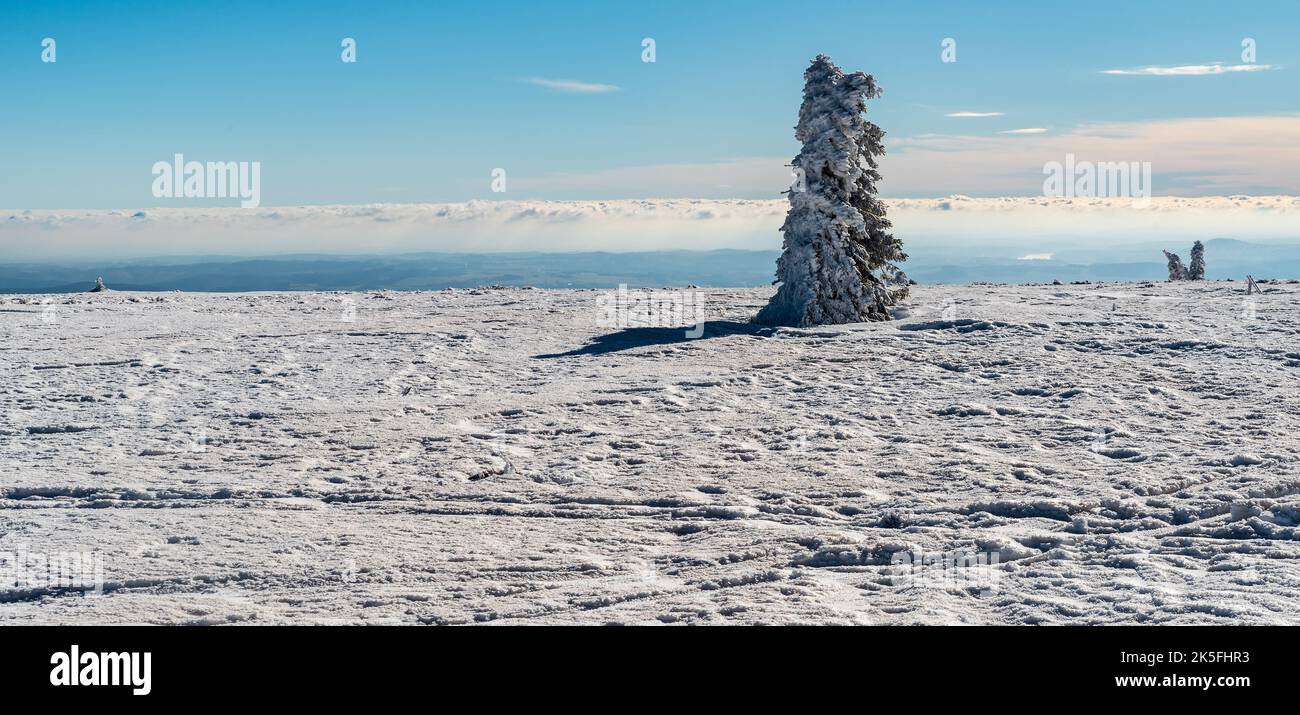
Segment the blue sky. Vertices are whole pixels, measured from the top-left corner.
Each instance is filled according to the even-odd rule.
[[[798,151],[792,134],[805,66],[814,54],[825,51],[844,69],[872,72],[886,92],[868,112],[892,139],[883,192],[897,196],[1030,194],[1043,181],[1036,167],[1067,152],[1117,152],[1097,159],[1154,162],[1158,194],[1294,193],[1295,124],[1300,121],[1300,2],[1239,3],[907,2],[826,2],[817,6],[783,1],[289,3],[5,2],[0,3],[0,81],[6,100],[0,115],[0,206],[7,208],[116,208],[153,206],[150,166],[179,152],[199,161],[261,161],[263,205],[445,201],[503,198],[489,190],[493,167],[508,170],[508,198],[596,199],[653,196],[777,197],[780,163]],[[1115,75],[1104,70],[1241,63],[1241,40],[1254,37],[1261,71],[1188,76]],[[538,79],[612,85],[613,91],[565,91]],[[339,61],[343,37],[357,39],[358,62]],[[43,37],[57,40],[57,63],[40,62]],[[944,37],[957,41],[957,63],[940,62]],[[657,62],[641,62],[643,37],[656,40]],[[977,119],[944,116],[956,112],[1002,113]]]

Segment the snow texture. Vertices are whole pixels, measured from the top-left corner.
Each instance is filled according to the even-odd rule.
[[[883,154],[883,130],[863,118],[867,100],[881,94],[872,77],[861,72],[846,75],[824,55],[818,55],[805,73],[805,90],[795,137],[804,145],[792,164],[796,181],[789,194],[790,209],[781,230],[784,236],[783,251],[777,265],[778,292],[754,320],[759,324],[804,327],[889,319],[888,307],[907,294],[906,287],[890,288],[889,280],[897,269],[893,262],[906,260],[899,241],[891,236],[885,206],[877,197],[877,157]]]
[[[920,286],[892,321],[807,329],[763,328],[748,323],[772,289],[706,290],[710,322],[699,340],[675,328],[601,329],[595,292],[505,289],[406,293],[184,294],[106,293],[0,297],[0,552],[94,550],[104,555],[104,595],[0,585],[0,623],[691,623],[1300,624],[1300,351],[1300,285],[1269,283],[1248,299],[1240,282],[1049,286]],[[897,577],[892,564],[904,553],[964,550],[997,555],[995,586]]]

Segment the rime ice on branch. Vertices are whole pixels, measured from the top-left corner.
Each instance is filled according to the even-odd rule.
[[[782,228],[785,246],[776,269],[777,293],[753,320],[760,324],[798,326],[889,320],[888,307],[907,296],[907,284],[889,280],[900,272],[895,263],[906,260],[900,241],[892,236],[883,203],[877,198],[878,158],[883,152],[883,130],[863,117],[867,100],[881,94],[872,76],[859,72],[846,75],[825,55],[818,55],[805,73],[805,90],[795,136],[804,146],[793,162],[796,184],[789,193],[790,208]]]
[[[1168,251],[1163,251],[1168,261],[1169,281],[1195,281],[1204,280],[1206,267],[1204,257],[1204,245],[1200,240],[1196,240],[1191,250],[1190,266],[1184,267],[1179,256]]]
[[[1167,259],[1168,263],[1169,281],[1181,281],[1188,280],[1188,272],[1178,255],[1164,250],[1163,252]]]
[[[1200,240],[1196,240],[1191,250],[1190,264],[1188,268],[1188,280],[1203,280],[1205,275],[1204,246]]]

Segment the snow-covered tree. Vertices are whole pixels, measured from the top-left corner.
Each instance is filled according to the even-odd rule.
[[[1168,260],[1169,281],[1181,281],[1188,280],[1188,273],[1179,256],[1168,251],[1162,251]]]
[[[108,290],[104,282],[102,277],[97,277],[96,284],[89,292],[103,292]]]
[[[888,307],[907,296],[907,283],[889,280],[900,272],[894,263],[906,260],[900,241],[892,236],[884,205],[876,195],[879,175],[877,159],[883,152],[883,130],[863,117],[867,100],[881,94],[872,76],[859,72],[845,75],[826,55],[818,55],[804,74],[805,86],[796,134],[803,148],[793,161],[794,174],[800,179],[788,193],[790,208],[782,228],[784,242],[776,273],[777,293],[753,320],[760,324],[798,326],[889,320]]]
[[[1204,245],[1201,241],[1196,240],[1191,250],[1190,263],[1188,267],[1188,280],[1203,280],[1205,276]]]

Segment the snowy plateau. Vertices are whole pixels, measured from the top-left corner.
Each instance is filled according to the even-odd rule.
[[[892,321],[806,329],[763,329],[748,323],[773,292],[770,288],[704,290],[708,325],[698,340],[678,328],[600,328],[599,291],[503,289],[351,293],[100,293],[0,296],[0,552],[94,552],[103,558],[102,596],[56,585],[0,584],[0,623],[323,624],[623,623],[734,624],[1300,624],[1300,284],[1273,281],[1249,298],[1241,281],[1189,283],[917,286]],[[941,565],[900,567],[899,554],[983,553],[984,580],[952,579]]]

